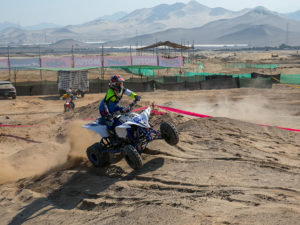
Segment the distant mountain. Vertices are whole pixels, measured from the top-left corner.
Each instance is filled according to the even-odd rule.
[[[16,24],[5,21],[5,22],[0,23],[0,33],[3,29],[4,30],[8,28],[20,28],[21,26]]]
[[[95,20],[79,25],[72,25],[64,27],[70,31],[68,35],[64,32],[55,32],[56,29],[60,30],[63,28],[58,28],[40,30],[37,35],[38,30],[32,31],[24,31],[24,38],[23,42],[41,42],[41,36],[46,37],[47,42],[55,42],[62,39],[70,38],[85,42],[116,40],[161,31],[172,28],[178,28],[182,27],[186,28],[199,27],[209,22],[221,19],[232,18],[243,14],[248,11],[248,9],[236,12],[221,8],[210,8],[201,4],[193,0],[186,4],[182,3],[177,3],[170,5],[162,4],[152,8],[147,8],[136,10],[126,15],[121,13],[114,15],[101,17]],[[8,37],[5,33],[0,36],[0,43],[15,42],[13,33]],[[113,17],[119,20],[110,19]],[[71,34],[72,31],[73,37]]]
[[[58,28],[63,26],[55,24],[49,23],[42,23],[35,25],[30,26],[26,26],[24,27],[17,24],[12,23],[8,22],[2,22],[4,23],[0,23],[0,32],[8,28],[16,28],[26,30],[41,30],[43,29]]]
[[[298,10],[298,11],[290,13],[282,14],[283,16],[289,19],[293,20],[300,21],[300,10]]]
[[[171,5],[163,4],[157,6],[152,8],[148,8],[136,10],[119,20],[120,23],[125,24],[134,24],[139,25],[138,30],[139,33],[149,33],[149,29],[151,24],[156,24],[155,28],[161,29],[180,28],[178,27],[187,28],[198,27],[203,25],[209,22],[214,21],[219,19],[232,18],[243,14],[246,11],[240,11],[236,12],[232,11],[222,8],[210,8],[203,5],[193,0],[186,4],[182,3],[176,3]],[[147,32],[143,32],[143,30],[147,30]]]
[[[123,11],[121,11],[110,15],[105,15],[97,19],[109,21],[117,21],[126,16],[127,15],[129,14]]]
[[[71,39],[64,39],[49,45],[50,47],[59,48],[63,48],[70,49],[73,47],[71,46],[76,47],[88,47],[91,45],[81,42]]]
[[[283,43],[285,43],[286,39],[286,35],[284,31],[284,30],[278,28],[273,26],[267,25],[251,25],[253,26],[248,26],[248,27],[239,31],[228,34],[225,35],[220,37],[215,40],[215,43],[220,44],[247,44],[250,46],[277,46]],[[290,34],[290,38],[295,38],[296,34],[292,33],[294,34]]]
[[[171,29],[164,31],[113,42],[107,42],[106,45],[126,45],[138,43],[145,45],[151,44],[157,41],[167,41],[167,40],[179,43],[192,43],[193,41],[197,44],[248,44],[252,46],[276,46],[286,42],[286,24],[289,24],[289,44],[296,45],[300,45],[300,22],[289,20],[279,15],[278,13],[270,11],[262,7],[257,7],[243,15],[235,18],[218,20],[206,24],[200,27],[188,29]]]
[[[29,30],[40,30],[44,29],[59,28],[63,26],[61,25],[59,25],[51,23],[40,23],[40,24],[29,26],[24,27],[24,29]]]
[[[53,43],[65,39],[72,39],[82,42],[105,42],[109,45],[135,45],[137,42],[145,44],[151,44],[157,41],[173,41],[179,43],[186,42],[201,44],[230,43],[257,45],[274,45],[285,43],[288,29],[288,33],[289,44],[296,44],[300,42],[300,26],[299,22],[287,18],[276,12],[271,11],[263,7],[257,7],[253,9],[246,9],[239,11],[231,11],[220,7],[214,8],[210,8],[193,0],[186,4],[182,3],[169,4],[161,4],[151,8],[145,8],[136,10],[128,14],[122,12],[109,16],[105,16],[83,24],[52,28],[35,30],[27,30],[16,27],[14,33],[11,29],[0,30],[0,44],[17,43]]]

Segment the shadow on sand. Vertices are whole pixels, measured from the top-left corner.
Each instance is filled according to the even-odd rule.
[[[59,95],[52,95],[48,96],[45,96],[39,97],[40,99],[48,101],[46,100],[60,100],[61,102]]]
[[[84,171],[80,170],[71,176],[66,183],[62,184],[59,188],[54,190],[45,198],[38,198],[28,205],[13,218],[9,224],[10,225],[14,225],[21,224],[34,218],[46,214],[49,210],[58,209],[70,210],[75,208],[83,199],[96,198],[92,195],[84,192],[88,188],[90,193],[98,193],[103,192],[116,182],[135,179],[136,177],[149,172],[154,171],[163,166],[164,162],[164,158],[156,158],[149,161],[138,171],[133,171],[125,176],[121,176],[124,172],[122,168],[114,165],[104,169],[90,168],[84,168]],[[45,177],[39,178],[37,182],[41,182]],[[39,210],[40,212],[36,214]]]

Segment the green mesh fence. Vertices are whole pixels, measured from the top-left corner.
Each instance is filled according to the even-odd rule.
[[[264,69],[274,69],[279,67],[279,65],[277,64],[257,64],[241,63],[237,63],[233,64],[227,64],[223,67],[226,68],[247,68]]]
[[[178,83],[177,77],[173,76],[164,76],[162,77],[156,78],[155,81],[161,83]]]
[[[300,74],[281,74],[280,77],[280,83],[293,84],[300,84]]]
[[[232,76],[234,77],[245,78],[251,78],[251,74],[233,74]]]
[[[198,74],[197,74],[193,76],[187,76],[178,74],[174,74],[174,78],[175,76],[176,78],[179,82],[185,82],[183,81],[191,82],[196,81],[194,82],[205,80],[205,76]]]
[[[132,83],[142,82],[146,82],[154,80],[151,78],[153,77],[143,77],[139,78],[135,77],[132,77],[128,79],[127,78],[125,82],[127,83],[134,82]]]
[[[157,82],[162,83],[174,83],[191,82],[196,82],[205,80],[205,76],[199,75],[198,75],[187,77],[180,75],[182,76],[177,75],[179,76],[166,76],[160,77],[154,80]]]
[[[233,74],[217,73],[213,73],[197,72],[185,72],[185,74],[184,75],[174,74],[174,76],[186,77],[203,76],[221,75],[224,76],[224,75],[243,78],[251,78],[251,74],[247,73],[248,74]]]
[[[204,69],[204,64],[203,66],[201,62],[198,62],[199,67],[200,69]]]
[[[205,76],[201,75],[197,75],[189,77],[177,76],[178,83],[179,82],[185,82],[183,81],[188,82],[197,82],[205,80]]]
[[[137,68],[123,68],[124,71],[138,75],[140,75],[148,77],[155,77],[155,71],[154,73],[153,69]]]

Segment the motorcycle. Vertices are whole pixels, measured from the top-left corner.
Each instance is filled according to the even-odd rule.
[[[132,112],[133,107],[137,102],[136,100],[126,107],[123,113],[118,112],[113,115],[113,117],[116,122],[115,135],[110,134],[105,124],[100,124],[98,119],[91,123],[82,126],[85,128],[94,131],[102,137],[100,141],[95,143],[86,149],[87,156],[91,163],[96,167],[106,167],[113,163],[117,162],[124,158],[130,167],[135,170],[141,169],[143,164],[141,154],[145,149],[149,142],[156,140],[163,139],[170,145],[176,145],[179,141],[179,136],[176,127],[170,122],[162,122],[160,125],[160,130],[155,130],[149,121],[151,110],[150,106],[141,113],[140,114]]]
[[[77,98],[73,96],[74,97],[68,97],[66,98],[66,102],[64,104],[64,112],[69,112],[70,110],[74,110],[75,108],[75,103],[72,101]]]

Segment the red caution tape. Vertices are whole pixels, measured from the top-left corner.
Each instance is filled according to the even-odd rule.
[[[143,107],[132,110],[132,112],[135,112],[147,109],[149,107],[147,106],[145,107]]]
[[[203,118],[209,118],[213,116],[210,116],[206,115],[190,112],[181,110],[168,107],[161,106],[155,105],[158,107],[166,110],[169,111],[177,113],[182,114],[198,117]],[[257,125],[264,126],[273,127],[286,130],[290,131],[299,132],[300,132],[300,130],[298,129],[287,128],[274,126],[268,125],[257,124]]]
[[[168,107],[161,106],[155,105],[158,107],[162,109],[166,109],[165,110],[181,114],[189,115],[191,116],[203,118],[210,118],[211,116],[201,114],[185,111],[181,110]]]
[[[155,115],[163,115],[167,113],[165,112],[158,111],[156,110],[152,110],[151,113]]]
[[[288,130],[289,131],[300,132],[300,130],[298,129],[287,128],[274,126],[269,125],[257,124],[261,126],[274,127],[281,129]]]
[[[155,110],[151,110],[151,113],[155,115],[162,115],[166,113],[167,112],[162,112]],[[132,110],[132,112],[135,112],[147,109],[149,106],[145,106],[147,107],[143,107]]]

